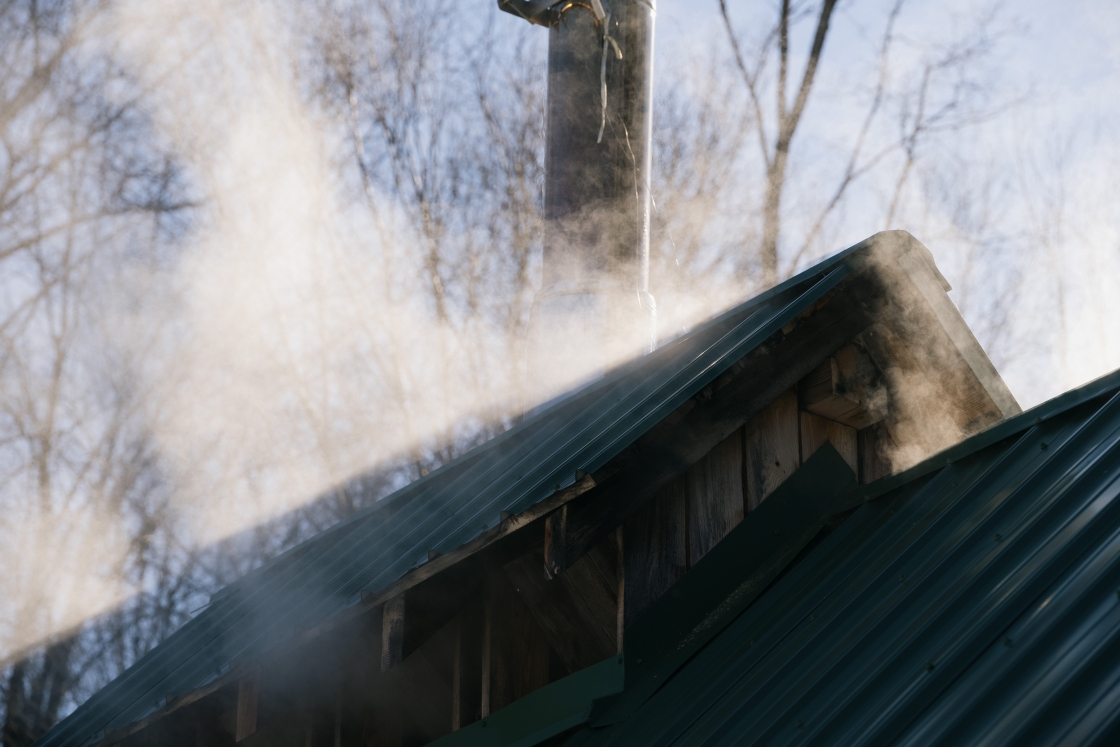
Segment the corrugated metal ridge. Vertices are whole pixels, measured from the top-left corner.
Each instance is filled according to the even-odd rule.
[[[572,744],[979,744],[1052,743],[1067,735],[1099,736],[1113,726],[1120,702],[1120,657],[1098,666],[1100,652],[1120,652],[1120,397],[1115,373],[1029,412],[1025,425],[931,470],[914,472],[921,488],[909,496],[904,484],[863,507],[674,676],[628,722],[594,732],[586,729]],[[1031,728],[1053,737],[1052,742],[1034,738]],[[1054,631],[1069,630],[1068,638],[1055,638]]]
[[[311,621],[322,619],[344,606],[361,590],[385,585],[425,559],[428,549],[452,549],[494,525],[501,509],[521,510],[546,496],[577,469],[593,470],[681,403],[837,284],[851,270],[844,260],[873,243],[870,239],[826,261],[666,347],[628,368],[626,373],[593,385],[579,399],[562,401],[525,425],[553,424],[555,416],[583,409],[600,413],[548,429],[543,444],[510,436],[501,442],[512,444],[511,453],[492,459],[493,446],[441,488],[435,471],[427,483],[386,505],[397,505],[390,520],[376,522],[378,509],[351,523],[355,527],[334,533],[332,546],[316,553],[303,550],[238,592],[222,598],[148,654],[39,741],[43,745],[90,741],[96,730],[120,728],[152,712],[167,697],[182,694],[213,680],[231,661],[254,654]],[[419,528],[394,538],[388,535],[407,521],[419,521]],[[745,313],[748,317],[726,332],[718,325]],[[468,515],[448,509],[448,502],[463,498]],[[652,364],[660,364],[645,380],[631,381]],[[682,366],[678,359],[699,344],[699,348]],[[833,270],[822,278],[822,267]],[[596,432],[588,444],[588,429]]]

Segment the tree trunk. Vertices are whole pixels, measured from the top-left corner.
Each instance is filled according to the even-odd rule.
[[[5,717],[1,733],[3,747],[25,747],[32,742],[24,715],[24,683],[26,668],[25,663],[19,662],[12,667],[7,682],[5,702]]]
[[[772,287],[778,283],[778,243],[780,235],[781,220],[780,211],[788,151],[780,150],[776,153],[773,165],[767,170],[767,185],[765,199],[763,221],[763,237],[760,255],[763,287]]]

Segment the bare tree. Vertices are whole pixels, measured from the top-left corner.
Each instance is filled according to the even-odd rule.
[[[864,91],[860,121],[843,152],[829,154],[844,164],[833,187],[826,194],[815,215],[808,215],[796,228],[785,221],[784,198],[792,181],[790,169],[796,135],[801,131],[823,62],[826,43],[832,36],[838,3],[824,0],[818,5],[781,0],[774,23],[752,51],[739,40],[726,0],[718,1],[734,65],[748,95],[748,109],[765,175],[765,193],[758,213],[762,229],[758,252],[763,284],[770,285],[794,271],[815,252],[825,226],[850,196],[854,186],[862,180],[889,185],[889,196],[879,225],[894,226],[903,212],[907,189],[922,158],[931,155],[936,145],[1007,110],[1012,99],[993,99],[984,84],[984,64],[1002,39],[996,28],[999,15],[991,8],[956,38],[923,51],[917,65],[897,61],[899,45],[907,42],[897,30],[906,7],[906,0],[894,0],[882,21],[874,81],[860,82]],[[813,22],[810,47],[802,58],[792,53],[790,40],[792,29],[807,19]],[[791,71],[799,66],[802,71],[790,102]],[[766,102],[767,91],[776,101],[771,107]]]
[[[165,518],[166,497],[152,443],[137,412],[137,393],[127,364],[106,347],[107,261],[117,267],[131,241],[176,228],[165,221],[181,212],[175,169],[159,152],[144,145],[144,116],[127,94],[126,80],[110,59],[97,54],[86,35],[98,12],[97,3],[60,3],[25,0],[0,7],[0,287],[0,547],[0,659],[3,745],[26,745],[55,722],[89,685],[87,674],[113,656],[126,663],[182,620],[172,559],[178,551]],[[133,588],[146,592],[99,626],[86,621]],[[138,614],[147,620],[144,627],[134,627]]]

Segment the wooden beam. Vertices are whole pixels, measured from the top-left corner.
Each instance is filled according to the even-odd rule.
[[[616,566],[617,570],[617,586],[616,643],[616,653],[622,654],[623,650],[625,625],[625,584],[624,527],[620,525],[615,532],[615,542],[617,550]]]
[[[493,594],[491,590],[492,582],[488,579],[485,587],[484,610],[482,633],[481,660],[481,705],[480,710],[482,718],[486,718],[491,712],[492,666],[493,653],[492,649],[493,631]]]
[[[1004,419],[1018,414],[1022,411],[1019,405],[946,292],[950,288],[936,268],[927,249],[911,237],[917,250],[900,255],[898,262],[928,306],[929,312],[951,342],[957,355],[962,359]]]
[[[859,455],[859,466],[858,477],[860,484],[866,485],[891,474],[891,465],[888,455],[890,447],[890,437],[881,423],[857,432],[857,444]]]
[[[455,621],[452,679],[451,730],[456,731],[462,727],[463,664],[463,637],[462,622],[461,618]]]
[[[544,527],[544,537],[543,560],[544,571],[547,578],[554,578],[562,572],[568,565],[565,556],[567,541],[566,525],[567,521],[567,506],[566,504],[546,517]]]
[[[405,621],[405,598],[403,594],[386,601],[383,609],[382,624],[381,659],[380,663],[381,671],[386,671],[403,661]]]
[[[299,712],[299,720],[303,737],[299,744],[303,747],[314,747],[315,741],[314,716],[314,712],[308,703],[309,697],[305,694]]]
[[[883,420],[889,412],[889,396],[884,377],[866,352],[855,344],[842,347],[799,382],[799,404],[802,409],[827,419],[858,429],[867,427]]]
[[[151,725],[182,709],[197,703],[206,697],[237,683],[244,677],[249,676],[255,671],[255,667],[240,661],[224,675],[203,686],[168,701],[164,707],[143,718],[117,730],[108,731],[104,737],[93,744],[93,747],[111,747],[120,743],[130,736],[136,734]]]
[[[459,716],[459,729],[478,720],[482,714],[483,649],[485,645],[484,632],[484,613],[485,601],[476,593],[475,599],[462,610],[458,617],[458,630],[461,641],[461,650],[459,658],[459,687],[457,701]]]
[[[394,711],[384,715],[391,720],[395,714],[403,744],[426,743],[450,733],[454,700],[453,666],[454,662],[455,636],[458,621],[452,620],[406,657],[402,663],[383,676],[380,682],[374,686],[380,700]]]
[[[492,547],[504,539],[519,532],[523,529],[543,520],[565,504],[591,490],[602,480],[610,479],[616,470],[608,465],[594,475],[585,474],[573,484],[560,490],[521,513],[503,518],[498,526],[482,534],[461,547],[437,557],[405,574],[399,579],[377,592],[364,593],[360,603],[349,608],[342,614],[294,639],[295,646],[329,630],[333,627],[433,578]]]
[[[258,704],[259,692],[259,674],[255,673],[240,680],[238,684],[238,689],[236,713],[235,739],[239,742],[253,735],[257,729]]]

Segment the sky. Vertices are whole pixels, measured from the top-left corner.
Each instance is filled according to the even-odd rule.
[[[1120,21],[1120,4],[1111,0],[1028,0],[997,5],[1001,36],[991,75],[1014,103],[1014,111],[995,126],[981,128],[974,141],[962,144],[978,158],[990,158],[1009,172],[1016,167],[1035,177],[1031,185],[1036,202],[1019,198],[1003,205],[1005,224],[1025,231],[1052,231],[1052,245],[1043,256],[1022,257],[1015,269],[1022,273],[1022,298],[1009,317],[1025,352],[1005,357],[993,350],[993,358],[1022,405],[1026,408],[1120,367],[1120,293],[1113,289],[1120,272],[1120,211],[1115,207],[1120,159]],[[867,62],[867,49],[877,38],[870,19],[883,18],[886,2],[840,2],[821,68],[838,77],[824,77],[810,106],[836,106],[833,114],[843,121],[842,83],[845,71],[860,71]],[[656,61],[661,77],[724,35],[717,2],[662,0],[658,5]],[[983,4],[957,0],[935,3],[926,1],[906,4],[899,31],[914,42],[934,44],[967,26]],[[974,287],[1007,270],[998,263],[971,268],[935,230],[924,236],[914,225],[900,224],[928,244],[955,290],[951,295],[975,329],[982,329],[985,305],[964,297],[960,287],[966,279]],[[769,10],[776,2],[754,3],[729,2],[740,33],[747,38],[761,29],[755,13]],[[836,251],[883,227],[859,219],[859,209],[852,211],[836,238]],[[808,47],[807,27],[791,45]],[[1031,214],[1053,209],[1060,202],[1060,216]],[[1054,180],[1060,155],[1062,183]]]

